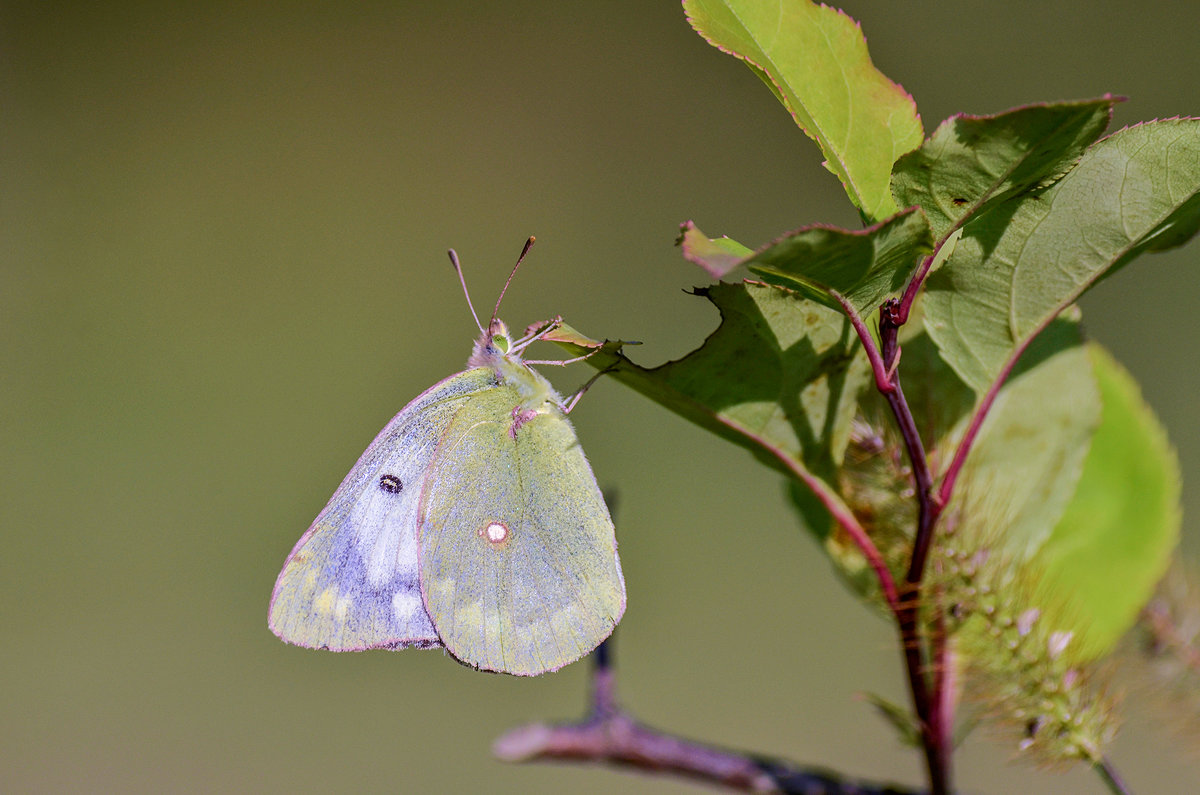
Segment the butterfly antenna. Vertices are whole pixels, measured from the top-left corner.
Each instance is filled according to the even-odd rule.
[[[459,278],[469,308],[475,321],[482,335],[484,332],[470,298],[469,292],[465,283],[465,278],[457,254],[453,249],[448,249],[448,256]]]
[[[498,317],[499,308],[502,300],[512,280],[527,254],[536,240],[535,236],[530,236],[524,245],[523,249],[506,282],[497,300],[491,319],[494,320]]]

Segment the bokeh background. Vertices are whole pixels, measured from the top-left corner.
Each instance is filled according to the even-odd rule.
[[[651,2],[62,3],[9,1],[0,6],[0,612],[0,791],[99,791],[694,792],[692,785],[593,768],[503,765],[489,757],[491,739],[521,721],[575,717],[585,703],[585,665],[533,680],[475,674],[436,652],[326,654],[285,646],[266,630],[267,597],[286,554],[381,425],[422,389],[462,367],[476,331],[443,252],[455,246],[484,312],[528,234],[540,240],[506,300],[504,314],[515,327],[558,313],[589,334],[645,341],[635,358],[649,365],[684,353],[715,326],[715,312],[682,291],[705,280],[671,245],[683,219],[754,245],[807,222],[857,223],[846,199],[809,142],[750,71],[692,34],[676,1]],[[618,529],[630,603],[618,637],[621,695],[647,721],[692,736],[841,769],[860,777],[920,783],[920,764],[855,695],[867,689],[904,702],[906,696],[891,630],[844,591],[785,505],[781,481],[742,453],[613,383],[600,381],[572,417],[602,485],[620,490]],[[928,131],[952,112],[992,113],[1024,102],[1127,94],[1115,125],[1200,111],[1200,7],[1193,3],[918,4],[852,0],[843,6],[864,25],[876,64],[915,95]],[[1200,476],[1198,320],[1200,247],[1147,258],[1099,287],[1084,303],[1089,329],[1135,373],[1179,448],[1188,487]],[[1191,792],[1200,773],[1134,703],[1114,759],[1139,792]],[[1099,781],[1082,770],[1058,777],[1007,765],[1009,752],[976,735],[957,758],[964,792],[1100,792]],[[1200,491],[1187,490],[1184,550],[1195,558]],[[548,374],[566,391],[590,375],[583,366]]]

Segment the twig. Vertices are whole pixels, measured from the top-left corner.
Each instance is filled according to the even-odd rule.
[[[581,722],[553,724],[529,724],[510,730],[495,741],[492,752],[501,760],[513,762],[567,761],[601,763],[690,778],[736,791],[793,795],[917,795],[917,791],[848,781],[831,772],[810,768],[801,768],[782,761],[747,753],[724,749],[665,733],[639,722],[618,706],[615,690],[615,673],[610,663],[611,649],[607,640],[593,656],[592,691],[589,715]]]

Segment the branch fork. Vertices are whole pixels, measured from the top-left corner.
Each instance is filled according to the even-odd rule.
[[[550,724],[536,723],[513,728],[493,743],[493,755],[506,762],[564,761],[598,763],[702,781],[734,791],[794,795],[917,795],[916,791],[887,786],[879,787],[848,781],[828,771],[799,767],[788,763],[686,739],[642,724],[616,703],[615,670],[611,667],[611,641],[605,641],[593,655],[592,694],[589,715],[579,722]]]

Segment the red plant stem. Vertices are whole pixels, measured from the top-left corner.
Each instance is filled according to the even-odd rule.
[[[880,309],[879,346],[853,306],[843,298],[835,295],[852,324],[870,361],[876,385],[889,405],[899,429],[913,473],[918,509],[917,526],[910,561],[897,605],[893,609],[902,643],[912,698],[921,726],[922,739],[932,794],[948,793],[950,782],[954,687],[951,680],[948,640],[945,633],[944,616],[935,616],[935,631],[926,644],[920,630],[921,589],[938,519],[952,494],[955,482],[994,400],[1019,356],[1020,350],[1007,363],[977,409],[939,488],[935,490],[933,475],[912,413],[903,392],[897,370],[900,354],[898,330],[907,321],[913,303],[934,261],[935,254],[928,255],[912,278],[901,300],[886,301]],[[859,544],[860,548],[870,543],[869,538]]]
[[[912,464],[918,500],[918,524],[909,568],[902,591],[901,612],[897,618],[914,706],[921,725],[922,741],[930,782],[931,794],[940,795],[949,791],[949,746],[946,742],[945,717],[940,708],[944,702],[943,681],[938,677],[935,664],[932,686],[928,677],[927,660],[939,658],[942,645],[936,637],[926,647],[920,631],[921,583],[934,529],[940,510],[932,499],[932,481],[925,453],[897,376],[894,381],[895,388],[892,393],[885,395],[899,426]]]
[[[870,331],[854,306],[839,294],[833,293],[855,330],[865,351],[872,368],[877,389],[882,393],[886,394],[891,391],[893,387],[888,364],[885,363]]]
[[[835,295],[859,337],[871,364],[877,387],[888,403],[897,422],[913,472],[918,502],[918,523],[912,558],[906,579],[911,585],[920,583],[932,538],[933,529],[944,501],[934,499],[932,474],[914,418],[904,396],[896,367],[900,353],[898,338],[900,306],[892,299],[880,307],[880,333],[881,345],[877,348],[869,330],[853,306],[841,296]]]
[[[949,770],[948,747],[940,741],[944,733],[940,728],[942,722],[933,705],[940,700],[939,694],[932,692],[926,675],[925,650],[919,630],[919,586],[905,582],[903,600],[897,618],[898,629],[901,639],[909,685],[915,711],[919,720],[922,743],[932,795],[944,795],[949,792]]]
[[[898,327],[904,325],[908,320],[912,306],[931,268],[939,249],[945,238],[943,239],[923,261],[909,282],[897,308],[895,317]]]
[[[937,520],[952,495],[958,477],[999,392],[1026,346],[1021,344],[1005,364],[980,403],[935,494],[926,463],[925,475],[930,478],[928,487],[921,488],[921,472],[914,462],[914,475],[918,482],[919,515],[917,532],[905,582],[906,598],[910,589],[913,600],[918,598]],[[951,679],[948,641],[944,631],[944,616],[939,614],[935,619],[937,625],[928,651],[933,663],[933,690],[923,711],[912,669],[911,654],[907,655],[915,703],[921,722],[932,791],[949,786],[951,737],[954,707],[953,703],[955,687]],[[960,224],[961,220],[942,239],[931,254],[925,258],[910,280],[900,301],[885,303],[880,312],[880,334],[884,360],[897,361],[899,352],[889,350],[889,345],[895,344],[899,328],[908,320],[912,306],[931,269],[939,249]],[[919,451],[919,438],[906,431],[906,422],[912,418],[902,399],[891,404],[911,458]],[[912,615],[906,615],[900,630],[907,643],[919,643],[916,609],[914,605]]]
[[[919,720],[931,791],[935,795],[947,793],[950,787],[950,750],[947,708],[945,680],[937,674],[935,664],[933,683],[929,681],[926,665],[928,659],[940,661],[945,651],[945,637],[933,637],[928,648],[921,637],[919,618],[922,581],[934,531],[943,503],[935,499],[932,474],[918,429],[901,387],[897,366],[900,355],[898,333],[908,309],[893,298],[880,306],[880,359],[886,367],[885,373],[890,389],[883,392],[899,428],[912,469],[918,507],[918,518],[912,553],[902,593],[901,607],[897,619],[914,706]],[[922,276],[932,261],[930,257],[922,266]],[[920,283],[921,279],[915,277],[909,286]]]
[[[951,497],[956,480],[977,437],[982,424],[997,396],[1027,344],[1027,342],[1013,353],[993,382],[977,408],[965,433],[956,450],[951,463],[942,479],[938,494],[938,504],[945,506]]]
[[[916,709],[921,725],[932,793],[946,792],[949,788],[951,735],[953,716],[953,689],[945,677],[949,653],[944,632],[937,632],[930,640],[929,656],[933,661],[934,681],[930,692],[923,670],[913,668],[922,662],[918,616],[920,589],[938,518],[951,497],[958,477],[998,394],[1027,344],[1016,349],[992,383],[976,410],[935,493],[927,460],[897,377],[893,393],[885,393],[897,421],[913,466],[918,498],[918,526],[904,588],[905,615],[901,618],[900,631],[906,646],[906,659]],[[898,361],[898,329],[912,304],[909,295],[914,286],[922,283],[932,261],[932,255],[913,278],[905,295],[906,303],[886,303],[881,307],[880,334],[883,361]]]
[[[934,527],[940,513],[940,506],[933,500],[933,480],[927,457],[913,418],[896,373],[893,392],[885,396],[896,419],[912,466],[918,504],[917,530],[906,581],[914,586],[921,582],[932,539]]]
[[[931,707],[932,722],[941,748],[947,749],[944,761],[947,779],[950,779],[951,761],[949,750],[953,748],[953,725],[956,691],[955,672],[952,665],[945,613],[941,608],[941,594],[939,591],[938,609],[934,618],[934,631],[930,641],[932,647],[931,656],[933,660],[934,695],[935,700]]]

